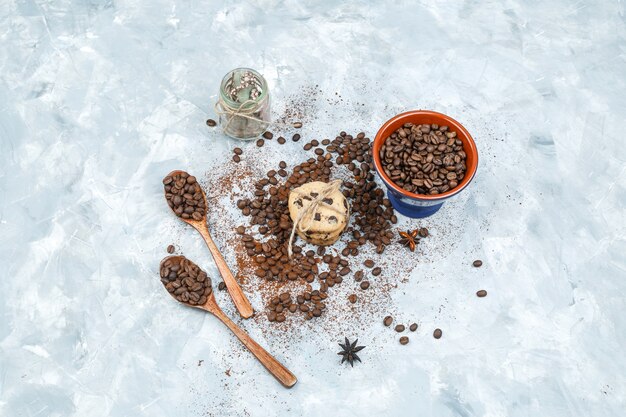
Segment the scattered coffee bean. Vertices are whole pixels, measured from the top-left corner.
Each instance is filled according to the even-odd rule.
[[[204,271],[191,261],[181,255],[181,257],[167,258],[162,261],[160,267],[160,273],[161,281],[170,294],[179,301],[191,305],[204,305],[212,292],[211,284],[211,280]]]
[[[256,146],[258,147],[262,147],[264,144],[264,139],[258,139],[256,142]]]
[[[216,124],[217,124],[215,120],[211,119],[207,119],[206,122],[207,126],[212,127],[216,126]]]
[[[397,185],[407,191],[418,194],[437,195],[453,189],[460,184],[466,174],[466,154],[463,148],[463,144],[455,132],[450,131],[447,126],[430,125],[426,124],[418,125],[407,123],[400,127],[386,139],[380,150],[379,155],[384,173]]]
[[[294,142],[298,142],[299,141],[301,137],[300,134],[294,134],[292,137],[292,141]]]
[[[427,228],[421,228],[420,227],[419,232],[420,237],[424,238],[429,236],[429,232]]]
[[[413,332],[417,330],[418,326],[416,323],[414,323],[409,326],[409,330]]]
[[[236,148],[235,147],[233,151],[236,155],[240,155],[244,152],[243,151],[241,148],[237,147]]]
[[[357,295],[356,294],[353,294],[349,295],[348,299],[352,304],[356,303],[357,299]]]
[[[171,243],[167,248],[167,253],[172,254],[175,252],[175,248],[173,244],[172,246]]]
[[[397,324],[399,325],[396,325],[394,330],[397,332],[401,333],[402,332],[405,330],[405,326],[401,324]]]
[[[399,341],[401,345],[405,345],[409,343],[409,337],[407,336],[402,336],[399,340]]]
[[[187,220],[202,220],[206,214],[206,205],[203,193],[195,178],[187,173],[182,171],[177,174],[172,176],[167,176],[163,179],[166,201],[170,207],[177,216]]]
[[[233,155],[232,159],[235,163],[239,163],[241,160],[240,156],[238,155]]]
[[[224,282],[222,280],[220,283],[219,281],[218,288],[221,292],[222,291],[226,289],[226,286]]]
[[[477,296],[482,298],[483,297],[487,296],[487,291],[485,290],[479,290],[476,294]]]
[[[481,267],[483,263],[481,260],[476,260],[473,262],[473,266],[476,267]]]
[[[369,259],[368,259],[364,261],[364,265],[369,268],[372,268],[375,264],[373,260]]]
[[[374,276],[378,276],[380,275],[382,271],[380,267],[377,267],[372,270],[372,275]]]
[[[285,138],[281,136],[281,137],[278,138],[277,141],[280,145],[281,143],[281,145],[286,143],[286,139]]]
[[[383,324],[388,327],[389,326],[392,324],[393,320],[394,319],[390,316],[386,316],[384,319]]]
[[[302,127],[302,123],[300,122],[295,122],[294,124],[293,122],[293,127],[296,128],[300,128]]]
[[[442,330],[438,328],[436,329],[435,329],[433,333],[433,337],[436,339],[440,339],[442,336]]]
[[[264,132],[262,136],[264,136],[262,137],[269,140],[273,138],[273,133],[268,131]]]

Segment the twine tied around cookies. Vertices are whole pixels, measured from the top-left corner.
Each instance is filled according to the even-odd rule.
[[[342,183],[342,180],[334,180],[329,183],[321,190],[319,192],[317,196],[313,198],[308,205],[299,211],[297,218],[293,221],[293,225],[288,244],[288,255],[291,260],[293,253],[292,248],[293,242],[298,226],[300,231],[305,232],[312,226],[312,221],[317,208],[322,204],[324,204],[341,216],[345,213],[340,212],[330,205],[322,201],[337,191],[338,191]],[[300,195],[304,195],[297,189],[291,191]]]

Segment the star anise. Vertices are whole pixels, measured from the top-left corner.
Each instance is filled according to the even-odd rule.
[[[352,367],[354,360],[362,361],[356,353],[366,347],[364,346],[356,346],[358,339],[357,339],[352,343],[350,343],[346,336],[345,341],[345,345],[340,343],[338,344],[343,350],[337,354],[343,356],[341,363],[343,364],[346,360],[349,362]]]
[[[399,241],[402,245],[407,246],[412,252],[416,249],[416,244],[419,243],[419,238],[417,238],[419,230],[417,229],[411,231],[407,230],[406,232],[400,231],[399,234],[401,238]]]

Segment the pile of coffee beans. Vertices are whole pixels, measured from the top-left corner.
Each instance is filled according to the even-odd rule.
[[[286,313],[293,313],[300,312],[305,314],[305,319],[310,319],[314,317],[318,317],[322,315],[322,311],[326,309],[326,305],[321,301],[327,298],[327,293],[317,290],[306,291],[299,295],[293,300],[290,292],[284,292],[277,296],[272,298],[268,306],[268,320],[271,322],[283,322],[286,318]]]
[[[301,312],[306,320],[320,316],[326,308],[319,305],[328,295],[328,289],[343,282],[345,277],[352,273],[347,257],[358,255],[360,247],[370,242],[375,245],[377,253],[381,253],[392,242],[393,234],[390,227],[398,221],[389,200],[384,197],[384,191],[378,187],[371,166],[372,162],[371,143],[363,132],[355,136],[342,132],[334,139],[312,140],[303,147],[307,151],[311,151],[316,155],[293,167],[290,175],[286,170],[287,164],[282,160],[277,169],[268,170],[266,177],[255,182],[254,197],[238,200],[237,206],[245,216],[250,216],[250,226],[257,226],[259,237],[245,232],[251,228],[241,225],[237,230],[247,253],[255,263],[255,275],[266,280],[282,282],[299,280],[309,284],[319,281],[319,290],[309,289],[297,295],[295,304],[289,299],[286,305],[278,296],[279,303],[269,302],[268,320],[281,322],[286,311]],[[326,254],[326,248],[322,247],[304,252],[303,247],[294,243],[292,260],[287,253],[287,246],[292,227],[288,206],[288,198],[290,190],[311,181],[329,182],[335,165],[345,165],[352,174],[351,178],[343,181],[343,193],[350,203],[354,221],[346,231],[352,238],[341,251],[341,256]],[[365,281],[359,286],[363,290],[369,288],[371,282]],[[375,268],[374,276],[381,274],[381,268]],[[301,135],[295,134],[292,139],[297,142]],[[349,302],[356,302],[355,296]],[[365,274],[360,270],[360,278]]]
[[[182,171],[172,176],[166,176],[163,180],[165,195],[168,204],[177,216],[185,219],[202,220],[206,214],[206,205],[203,193],[195,177]]]
[[[406,123],[387,138],[381,148],[379,154],[383,169],[387,176],[397,185],[407,191],[418,194],[436,195],[454,189],[464,178],[466,171],[466,154],[463,149],[462,141],[457,138],[456,132],[450,131],[448,126],[439,126],[435,124],[418,124]]]
[[[181,302],[192,305],[204,305],[212,291],[211,280],[204,271],[191,261],[181,255],[180,257],[165,258],[162,262],[160,268],[160,273],[161,281],[170,294],[176,299]]]

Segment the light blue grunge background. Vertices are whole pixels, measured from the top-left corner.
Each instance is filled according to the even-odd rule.
[[[624,1],[460,1],[332,2],[270,1],[2,0],[0,8],[0,416],[38,416],[404,416],[623,417],[626,412],[626,240],[626,140],[626,22]],[[276,118],[294,96],[308,102],[304,133],[311,138],[335,135],[339,130],[366,131],[371,138],[383,122],[400,111],[418,108],[436,109],[459,119],[474,135],[481,153],[479,173],[469,190],[425,222],[447,253],[430,252],[391,296],[390,311],[420,319],[421,327],[405,347],[377,319],[365,318],[357,335],[367,343],[362,362],[352,369],[338,366],[336,336],[327,326],[304,328],[289,339],[267,337],[265,321],[240,323],[300,376],[299,384],[289,392],[278,385],[214,318],[174,305],[160,287],[155,270],[167,244],[174,241],[215,276],[216,272],[197,236],[178,225],[164,209],[159,180],[168,169],[182,167],[204,174],[230,158],[237,143],[205,127],[223,73],[242,64],[260,70],[270,83]],[[430,335],[435,325],[444,328],[444,337],[436,342]],[[467,266],[478,257],[486,263],[480,270]],[[318,84],[317,101],[303,91]],[[480,300],[472,294],[482,287],[490,296]],[[222,294],[221,303],[232,317],[231,305]],[[252,143],[244,151],[259,152]],[[261,298],[251,296],[258,310]]]

